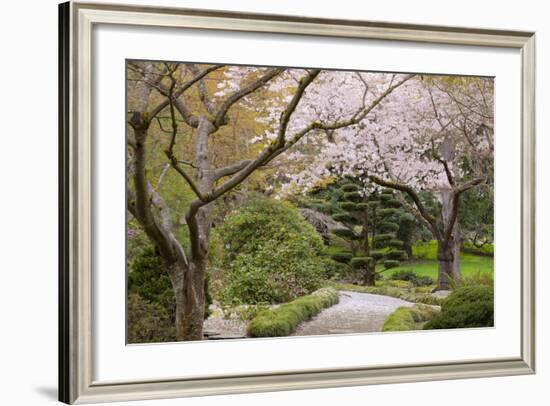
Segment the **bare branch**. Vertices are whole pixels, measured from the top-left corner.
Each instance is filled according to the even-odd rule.
[[[214,65],[205,69],[195,76],[180,86],[178,89],[174,91],[173,98],[175,106],[181,114],[187,124],[193,127],[198,126],[198,119],[192,114],[183,101],[179,100],[181,95],[192,86],[210,73],[223,67],[223,65]],[[169,105],[170,101],[167,99],[162,102],[153,109],[149,115],[150,120],[154,117]],[[159,92],[163,95],[167,97],[170,89],[165,86],[159,85],[160,89]]]
[[[214,107],[209,98],[207,93],[207,89],[203,78],[198,81],[198,89],[199,97],[206,109],[210,114],[214,114]],[[198,75],[200,73],[199,70],[195,64],[190,63],[186,65],[188,68],[194,75]]]
[[[221,178],[226,176],[230,176],[238,172],[243,169],[249,164],[250,164],[251,160],[243,160],[228,165],[224,167],[219,168],[215,170],[214,178],[215,180],[219,180]]]
[[[465,183],[453,189],[454,193],[459,195],[464,192],[484,182],[487,179],[484,177],[479,177]]]
[[[178,159],[174,156],[173,149],[175,144],[177,133],[177,124],[175,116],[174,99],[174,95],[175,79],[171,76],[170,76],[172,80],[168,95],[167,95],[169,103],[170,111],[170,116],[172,124],[172,130],[170,142],[169,146],[165,153],[170,162],[171,166],[183,177],[196,195],[200,200],[204,200],[204,197],[199,188],[191,177],[184,169],[180,167]]]
[[[220,107],[216,115],[214,122],[215,127],[219,127],[224,124],[226,114],[233,104],[234,104],[240,100],[244,97],[252,93],[258,89],[283,72],[285,70],[278,68],[267,70],[267,73],[249,85],[245,87],[234,93],[225,100]]]

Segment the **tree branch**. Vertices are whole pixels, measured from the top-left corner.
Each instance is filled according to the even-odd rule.
[[[457,218],[458,214],[460,199],[460,195],[464,192],[482,183],[486,178],[476,178],[459,186],[453,189],[452,208],[448,223],[446,228],[444,232],[444,241],[448,242],[452,234],[453,228]]]
[[[199,97],[201,101],[206,109],[210,114],[214,114],[214,107],[211,102],[209,98],[207,93],[207,89],[203,78],[198,81],[198,89]],[[194,75],[198,75],[200,72],[196,65],[192,63],[186,65],[188,68]]]
[[[395,182],[386,181],[380,178],[371,175],[369,178],[371,181],[381,186],[386,187],[406,193],[413,201],[420,214],[426,221],[429,225],[430,230],[434,233],[435,236],[440,236],[439,228],[438,230],[437,226],[437,222],[435,218],[428,212],[422,203],[417,193],[410,187],[406,185]]]
[[[175,79],[171,75],[172,82],[167,96],[168,98],[170,110],[170,116],[172,124],[172,130],[170,142],[169,146],[165,153],[170,162],[171,166],[183,177],[196,195],[200,200],[204,200],[204,197],[199,188],[189,174],[182,168],[181,168],[177,159],[174,155],[173,151],[177,134],[177,124],[175,116],[174,99],[174,95]]]
[[[194,127],[198,126],[198,119],[192,114],[183,101],[179,99],[182,94],[192,86],[210,73],[223,67],[225,65],[214,65],[205,69],[195,76],[183,84],[176,90],[174,91],[173,98],[174,104],[188,125]],[[149,115],[149,120],[154,117],[169,105],[170,101],[168,99],[163,101],[153,109],[151,111]],[[157,90],[164,96],[168,97],[169,91],[170,89],[160,83]]]
[[[215,180],[218,180],[223,177],[232,175],[238,172],[243,169],[249,164],[250,164],[251,160],[242,160],[217,169],[215,170],[214,177]]]
[[[245,87],[234,93],[225,100],[220,107],[217,112],[216,117],[213,123],[215,127],[219,127],[224,124],[226,115],[231,106],[237,102],[244,97],[252,93],[283,72],[285,70],[278,68],[267,70],[267,73],[249,85]]]
[[[289,120],[293,112],[294,112],[306,89],[321,72],[317,69],[309,72],[301,79],[294,95],[287,107],[281,116],[279,130],[276,142],[272,144],[261,152],[256,159],[252,160],[240,171],[220,186],[214,189],[207,199],[210,202],[235,187],[250,175],[257,168],[265,164],[278,155],[278,151],[284,148],[285,144],[285,136]]]

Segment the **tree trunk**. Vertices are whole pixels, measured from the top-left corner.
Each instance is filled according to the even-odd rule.
[[[206,260],[203,259],[199,260],[190,260],[189,266],[183,273],[182,283],[177,283],[174,289],[176,298],[176,337],[177,341],[194,341],[203,339],[203,325],[205,310],[205,299],[204,282],[206,267]]]
[[[206,263],[213,212],[212,211],[212,204],[206,204],[193,213],[187,221],[192,220],[196,222],[197,228],[190,228],[192,249],[187,270],[183,275],[182,283],[177,285],[175,290],[176,298],[176,337],[178,341],[203,340],[203,326],[205,310],[205,292],[204,287],[206,268]],[[208,145],[208,135],[214,131],[212,124],[205,117],[199,117],[199,124],[197,130],[195,145],[195,151],[196,163],[198,167],[197,176],[198,183],[201,193],[207,193],[211,191],[214,183],[213,172],[211,166]]]
[[[438,252],[437,252],[439,264],[438,281],[438,290],[449,289],[449,281],[460,279],[459,257],[460,247],[460,235],[458,222],[452,218],[453,206],[453,192],[449,190],[441,192],[441,198],[442,208],[441,213],[444,231],[448,229],[448,227],[452,227],[452,231],[447,241],[442,240],[438,241]]]
[[[366,269],[365,270],[364,275],[364,279],[363,281],[365,286],[375,286],[376,284],[376,275],[374,271],[374,266],[370,266]]]

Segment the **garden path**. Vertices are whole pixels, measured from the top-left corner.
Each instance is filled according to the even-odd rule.
[[[385,318],[399,307],[404,306],[411,307],[414,303],[387,296],[365,293],[346,291],[339,291],[340,300],[339,303],[325,310],[310,320],[300,324],[292,335],[297,336],[336,334],[363,333],[372,332],[381,332]]]

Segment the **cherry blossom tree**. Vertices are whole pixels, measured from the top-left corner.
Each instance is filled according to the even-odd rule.
[[[204,282],[213,213],[213,203],[245,181],[249,176],[298,144],[307,147],[309,136],[323,134],[331,140],[347,128],[358,128],[381,102],[410,79],[413,75],[394,75],[378,93],[372,93],[367,79],[348,72],[323,71],[318,69],[300,69],[233,67],[187,64],[169,64],[146,62],[130,62],[127,68],[138,78],[129,89],[136,101],[128,113],[128,165],[129,181],[126,206],[158,249],[163,267],[170,278],[176,298],[176,334],[178,340],[201,340],[203,335],[202,329],[204,310]],[[168,167],[183,178],[195,197],[187,209],[185,220],[189,236],[189,243],[186,247],[175,237],[169,208],[151,181],[147,167],[150,130],[161,112],[169,115],[170,123],[163,145]],[[236,161],[224,166],[213,165],[212,146],[222,128],[232,125],[229,112],[237,106],[255,111],[268,130],[254,137],[254,142],[260,145],[259,152],[254,158]],[[175,148],[183,133],[192,133],[193,149],[186,152],[192,159],[182,159]],[[218,75],[219,82],[216,91],[209,90],[205,80],[214,74]],[[266,88],[274,93],[269,97],[258,97]]]
[[[288,181],[281,193],[307,189],[333,176],[356,176],[367,177],[374,186],[389,188],[399,191],[402,203],[432,234],[438,245],[437,255],[439,263],[438,289],[446,289],[450,279],[460,278],[459,265],[460,233],[457,218],[461,195],[466,191],[481,184],[492,185],[493,136],[493,81],[487,78],[445,77],[418,76],[384,99],[371,113],[368,118],[356,126],[346,128],[333,138],[317,138],[318,154],[309,157],[308,168],[288,177]],[[423,191],[437,194],[441,209],[435,214],[428,210],[421,197]],[[364,73],[355,73],[369,84],[377,81],[367,81]],[[386,74],[373,74],[381,78],[394,76]],[[368,92],[381,92],[376,88],[369,88]]]

